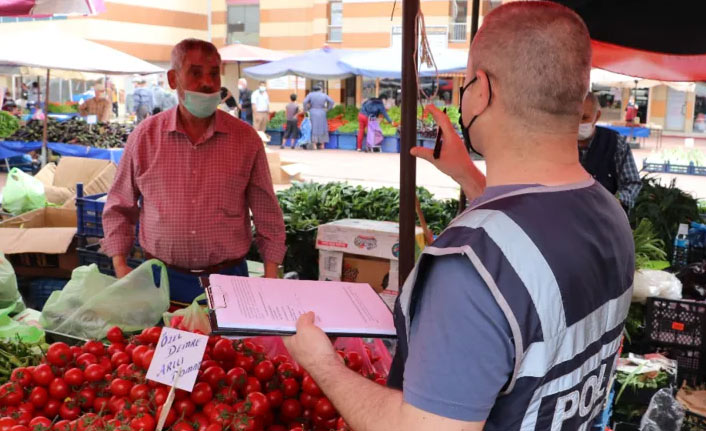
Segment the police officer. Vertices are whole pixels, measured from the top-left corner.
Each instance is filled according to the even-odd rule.
[[[553,2],[507,2],[487,15],[472,45],[461,101],[461,125],[465,142],[487,160],[486,178],[475,168],[448,118],[434,108],[430,108],[444,135],[440,159],[434,161],[431,150],[415,148],[412,153],[431,162],[458,182],[472,199],[470,210],[454,221],[424,253],[404,285],[396,306],[398,348],[386,389],[346,369],[323,332],[314,323],[312,312],[303,315],[297,323],[297,334],[285,340],[292,355],[309,373],[352,428],[358,431],[388,430],[524,430],[586,430],[602,409],[615,364],[632,292],[634,254],[631,230],[618,201],[588,174],[579,163],[576,139],[591,68],[590,38],[585,25],[574,12]]]

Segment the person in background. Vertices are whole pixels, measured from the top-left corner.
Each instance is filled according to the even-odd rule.
[[[613,130],[595,125],[601,116],[600,104],[595,94],[588,93],[583,104],[583,112],[578,132],[579,155],[582,166],[600,183],[612,194],[617,196],[624,210],[628,213],[634,205],[642,184],[636,164],[630,148],[626,141],[625,137]]]
[[[140,76],[135,82],[135,87],[133,95],[134,105],[134,112],[136,115],[136,125],[152,114],[154,107],[154,100],[152,92],[146,87],[146,80]]]
[[[358,116],[358,120],[359,124],[357,140],[357,150],[358,152],[362,151],[362,144],[366,129],[370,118],[378,118],[381,114],[388,122],[393,123],[388,114],[384,103],[389,97],[387,93],[383,93],[378,97],[373,97],[365,101],[362,106]]]
[[[290,96],[290,103],[286,105],[285,109],[286,117],[286,129],[284,133],[283,140],[281,148],[285,148],[291,140],[291,148],[295,150],[296,143],[300,136],[300,131],[299,131],[297,115],[300,111],[299,105],[296,103],[297,95],[293,93]]]
[[[321,86],[314,86],[311,93],[307,95],[303,102],[304,110],[310,113],[310,118],[312,130],[311,135],[311,141],[314,149],[323,149],[325,144],[329,142],[329,137],[327,116],[327,112],[334,107],[335,103],[333,99],[322,91]]]
[[[252,108],[254,111],[254,128],[258,131],[265,131],[270,118],[269,111],[269,106],[270,102],[265,82],[261,81],[257,90],[253,92],[251,98]]]
[[[28,91],[27,100],[27,105],[28,109],[34,108],[38,109],[42,108],[41,99],[41,91],[39,87],[39,83],[37,81],[33,81]]]
[[[488,13],[472,42],[460,104],[462,139],[448,117],[433,105],[426,106],[443,133],[440,157],[435,159],[431,148],[413,147],[410,154],[423,158],[457,181],[471,201],[469,208],[453,221],[432,245],[425,248],[401,290],[395,306],[397,349],[385,388],[347,368],[311,313],[305,313],[298,319],[296,335],[284,339],[288,351],[296,363],[305,369],[352,430],[364,431],[584,431],[590,429],[596,416],[603,411],[609,395],[632,294],[635,270],[633,233],[619,203],[581,167],[575,142],[591,72],[591,41],[587,27],[573,10],[551,1],[507,1]],[[467,148],[484,154],[487,176],[482,174],[468,155]]]
[[[18,106],[14,100],[10,99],[5,99],[1,110],[9,113],[19,118],[22,114],[22,109]]]
[[[98,122],[106,123],[110,121],[112,110],[112,103],[106,97],[105,85],[99,83],[94,85],[94,97],[85,101],[84,103],[79,106],[79,114],[84,117],[91,115],[95,115]]]
[[[111,103],[112,111],[115,117],[118,117],[119,115],[118,92],[114,82],[112,80],[108,80],[106,88],[107,98]]]
[[[222,109],[228,112],[232,115],[234,115],[234,113],[237,108],[237,102],[228,88],[224,87],[221,87],[220,90],[221,103]]]
[[[630,97],[626,109],[625,121],[629,123],[634,123],[636,118],[637,118],[638,112],[638,106],[635,102],[635,98],[634,97]]]
[[[252,93],[247,87],[247,80],[244,78],[240,78],[238,82],[239,95],[238,106],[240,119],[246,122],[251,125],[253,125],[252,97]]]
[[[152,83],[149,89],[152,95],[153,101],[151,115],[155,115],[163,111],[164,98],[166,93],[164,86],[164,80],[161,76],[156,82]]]
[[[171,291],[188,292],[192,299],[203,292],[198,277],[215,273],[248,276],[245,257],[253,242],[252,218],[256,228],[254,241],[264,262],[266,277],[276,278],[285,253],[285,228],[281,209],[274,192],[264,147],[259,136],[250,126],[217,108],[220,102],[221,61],[217,48],[209,42],[196,39],[185,39],[173,48],[168,76],[170,87],[176,90],[179,98],[179,106],[146,119],[130,134],[103,212],[104,237],[103,250],[113,259],[116,275],[122,277],[129,273],[127,258],[135,242],[135,229],[139,220],[139,243],[147,256],[156,258],[167,264]]]

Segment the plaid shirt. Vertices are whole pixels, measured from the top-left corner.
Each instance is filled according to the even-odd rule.
[[[264,260],[281,264],[286,250],[284,221],[272,184],[264,147],[257,133],[245,123],[218,109],[209,130],[193,145],[183,130],[176,108],[148,118],[130,135],[103,213],[105,237],[102,246],[109,256],[127,255],[133,246],[135,226],[139,218],[139,242],[146,252],[171,265],[191,269],[200,269],[229,260],[243,258],[252,244],[251,213],[256,227],[255,241]]]
[[[624,208],[631,209],[634,205],[642,185],[641,179],[633,156],[629,145],[624,136],[618,136],[618,142],[614,157],[614,161],[618,175],[618,189],[617,194],[620,201]],[[584,163],[592,142],[585,148],[579,148],[580,158],[581,162]]]

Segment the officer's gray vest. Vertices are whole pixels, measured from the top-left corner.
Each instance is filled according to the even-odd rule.
[[[404,285],[396,306],[396,321],[399,339],[398,356],[391,372],[390,386],[401,388],[410,324],[422,286],[416,278],[436,255],[464,254],[485,282],[509,322],[516,354],[514,371],[490,413],[485,429],[508,431],[518,430],[585,431],[603,408],[620,346],[623,326],[631,300],[634,269],[634,252],[631,232],[624,213],[616,200],[592,179],[584,184],[564,187],[528,187],[485,202],[458,217],[433,244],[425,249],[416,267]],[[468,358],[469,366],[473,366],[473,358]]]

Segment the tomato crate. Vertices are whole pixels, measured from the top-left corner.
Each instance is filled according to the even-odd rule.
[[[76,199],[77,217],[77,235],[83,237],[97,237],[102,238],[104,235],[103,231],[102,218],[105,202],[101,200],[107,194],[99,194],[87,196],[83,196],[83,184],[77,184],[77,195]]]
[[[29,307],[41,311],[49,297],[54,291],[62,290],[69,280],[56,278],[36,278],[29,281],[28,287],[24,295],[24,299]]]
[[[648,343],[664,346],[675,346],[701,350],[703,346],[703,338],[706,322],[706,303],[694,301],[674,300],[659,298],[648,298],[645,314],[645,335]]]
[[[685,416],[682,425],[681,431],[701,431],[706,430],[706,417],[700,415],[692,412],[688,410],[685,410]]]

